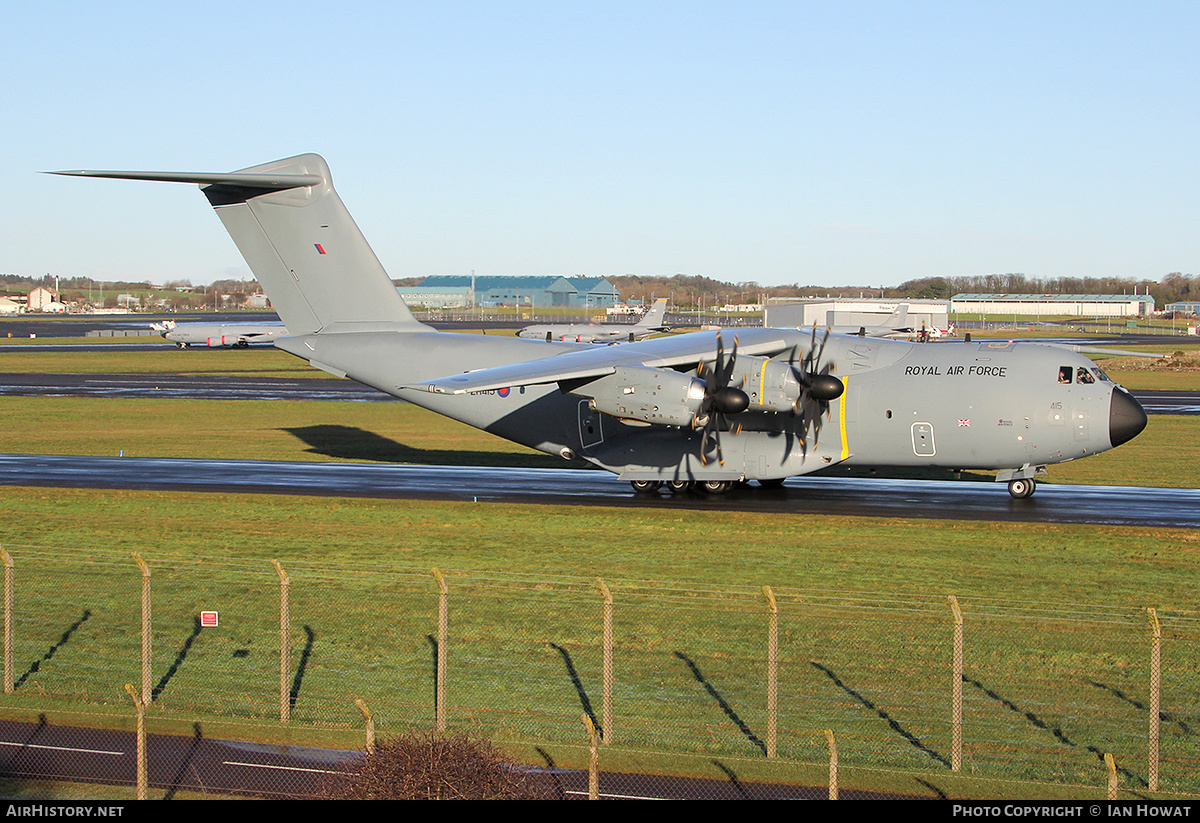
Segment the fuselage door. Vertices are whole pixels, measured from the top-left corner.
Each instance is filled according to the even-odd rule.
[[[915,454],[922,457],[931,457],[935,455],[934,433],[932,424],[927,422],[916,422],[911,427],[913,447]]]
[[[580,445],[583,452],[588,452],[602,444],[604,439],[602,422],[603,414],[590,409],[588,401],[584,400],[579,403],[578,410]]]

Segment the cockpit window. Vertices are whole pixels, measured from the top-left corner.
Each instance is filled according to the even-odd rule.
[[[1095,377],[1086,369],[1081,367],[1078,370],[1077,378],[1079,383],[1084,384],[1095,384]]]
[[[1089,370],[1099,379],[1104,382],[1112,382],[1110,378],[1098,367],[1093,367]]]
[[[1062,366],[1059,370],[1059,375],[1058,382],[1061,384],[1068,384],[1072,383],[1073,369],[1071,366]]]

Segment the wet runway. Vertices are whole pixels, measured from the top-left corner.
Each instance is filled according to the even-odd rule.
[[[779,490],[761,489],[751,485],[725,495],[667,494],[639,495],[615,476],[599,470],[490,468],[417,465],[58,456],[54,455],[0,455],[0,485],[289,494],[327,496],[571,505],[603,505],[625,507],[807,513],[816,516],[872,516],[1200,528],[1200,489],[1183,489],[1039,484],[1036,496],[1022,501],[1011,498],[1004,484],[987,482],[825,478],[792,478]]]
[[[87,397],[168,398],[239,400],[329,400],[359,402],[397,401],[389,395],[350,380],[331,378],[275,378],[215,375],[147,374],[86,374],[0,373],[0,395],[56,397],[76,396]]]

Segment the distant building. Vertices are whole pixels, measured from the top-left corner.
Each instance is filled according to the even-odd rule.
[[[57,290],[38,286],[29,293],[27,301],[27,310],[38,312],[64,312],[66,307],[60,300]]]
[[[539,308],[558,307],[588,309],[606,309],[619,303],[619,295],[615,287],[606,278],[569,278],[561,276],[496,276],[436,275],[427,277],[417,286],[400,287],[396,289],[409,305],[454,307],[471,306],[513,306]]]
[[[1034,315],[1094,317],[1150,317],[1154,311],[1154,298],[1148,295],[1102,295],[1008,294],[961,294],[951,297],[951,310],[956,313],[991,315]]]
[[[931,328],[946,328],[948,324],[948,300],[884,300],[865,298],[824,298],[820,299],[773,299],[765,308],[764,325],[771,328],[796,328],[801,326],[874,327],[883,322],[901,305],[908,305],[908,325],[919,329],[923,324]]]
[[[1164,310],[1168,312],[1185,314],[1186,315],[1200,314],[1200,301],[1180,301],[1166,305]]]

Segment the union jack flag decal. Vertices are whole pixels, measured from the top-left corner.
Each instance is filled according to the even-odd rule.
[[[968,427],[972,424],[969,419],[959,419],[957,424],[961,427]]]

